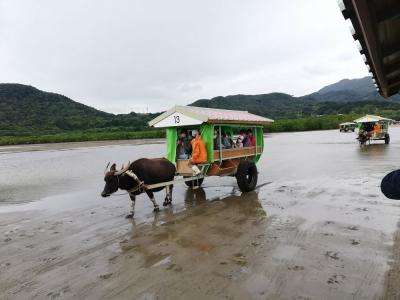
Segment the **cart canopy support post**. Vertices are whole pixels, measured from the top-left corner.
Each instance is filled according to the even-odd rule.
[[[206,145],[207,155],[207,157],[208,161],[212,161],[214,160],[213,153],[213,146],[214,128],[214,124],[206,123],[205,123],[200,126],[200,128],[201,136]]]
[[[170,128],[167,128],[166,130],[167,150],[167,159],[171,162],[176,165],[176,156],[177,136],[177,129],[174,127]]]

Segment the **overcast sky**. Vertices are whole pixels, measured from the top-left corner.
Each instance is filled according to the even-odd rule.
[[[10,82],[28,84],[44,90],[63,94],[75,100],[102,110],[115,113],[160,111],[177,104],[187,104],[201,98],[209,98],[222,95],[283,92],[298,96],[313,92],[326,85],[344,78],[355,78],[369,75],[335,0],[156,0],[0,0],[0,82]]]

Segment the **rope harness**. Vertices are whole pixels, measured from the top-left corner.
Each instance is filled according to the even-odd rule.
[[[135,173],[132,170],[128,170],[122,174],[121,175],[125,174],[129,176],[135,180],[138,184],[138,186],[132,189],[128,190],[127,194],[128,193],[130,193],[138,191],[142,192],[146,190],[146,187],[143,181],[140,180]]]
[[[119,176],[125,175],[125,174],[134,179],[138,184],[136,187],[129,190],[126,191],[128,192],[117,194],[112,194],[109,196],[121,196],[132,193],[137,191],[144,192],[147,188],[143,181],[140,180],[135,173],[131,170],[128,170],[118,175],[116,175],[118,184],[119,187]]]

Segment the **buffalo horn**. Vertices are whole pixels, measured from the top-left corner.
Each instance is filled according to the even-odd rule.
[[[126,167],[122,166],[121,170],[115,173],[114,175],[118,176],[119,175],[120,175],[124,173],[129,169],[130,163],[129,161]]]
[[[108,162],[108,165],[107,163],[106,167],[104,171],[104,174],[106,174],[109,166],[110,164],[110,162]]]

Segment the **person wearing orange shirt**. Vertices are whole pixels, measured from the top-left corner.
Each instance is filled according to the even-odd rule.
[[[374,129],[373,130],[375,134],[379,133],[381,130],[381,126],[379,122],[376,122],[374,126]]]
[[[192,136],[194,136],[194,138],[191,142],[192,148],[192,156],[190,160],[192,166],[193,164],[192,169],[196,175],[200,174],[201,172],[197,165],[203,163],[207,161],[207,152],[205,143],[202,139],[201,136],[197,130],[192,130]]]

